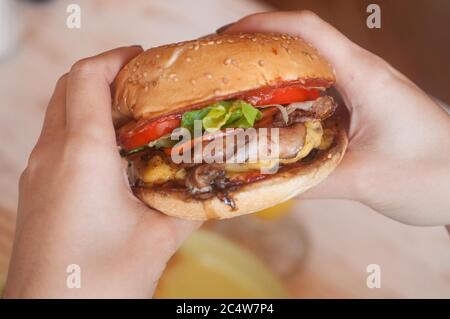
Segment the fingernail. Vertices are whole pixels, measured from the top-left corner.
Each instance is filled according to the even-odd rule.
[[[221,27],[216,30],[216,33],[219,34],[223,32],[235,23],[233,22],[234,23],[230,23],[225,25]]]

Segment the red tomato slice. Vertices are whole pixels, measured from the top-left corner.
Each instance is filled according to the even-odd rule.
[[[244,95],[242,98],[253,105],[257,106],[273,104],[287,104],[295,102],[300,102],[317,99],[320,95],[320,90],[316,89],[307,89],[303,87],[297,86],[289,86],[287,87],[262,89],[257,91],[250,92]]]
[[[118,140],[120,145],[127,151],[143,146],[171,132],[176,128],[180,126],[181,114],[174,114],[154,120],[144,120],[130,123],[126,125],[119,130]]]

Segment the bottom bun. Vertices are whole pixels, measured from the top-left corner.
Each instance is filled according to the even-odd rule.
[[[187,197],[185,192],[178,190],[136,187],[133,190],[137,197],[149,206],[168,215],[191,220],[224,219],[260,211],[288,200],[315,186],[323,180],[337,167],[345,152],[348,142],[345,131],[340,127],[336,127],[334,142],[330,148],[324,151],[320,151],[316,157],[310,162],[281,171],[263,180],[245,185],[230,193],[230,197],[235,201],[236,209],[232,208],[216,197],[204,200],[199,200]]]

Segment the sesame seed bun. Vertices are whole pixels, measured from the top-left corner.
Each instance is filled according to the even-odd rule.
[[[232,97],[243,92],[265,87],[277,86],[289,83],[314,84],[314,80],[319,80],[327,87],[333,84],[335,79],[332,69],[316,50],[301,39],[290,35],[268,34],[233,34],[231,35],[215,35],[200,39],[163,46],[147,50],[129,62],[119,73],[113,85],[114,92],[112,109],[115,126],[119,126],[132,119],[149,119],[170,113],[177,113],[196,107],[201,107],[212,101]]]

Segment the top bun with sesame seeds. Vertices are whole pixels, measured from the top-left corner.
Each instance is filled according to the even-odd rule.
[[[114,92],[112,109],[114,122],[117,127],[131,120],[150,119],[171,113],[177,113],[205,105],[213,101],[232,97],[241,93],[264,87],[278,86],[288,82],[313,83],[317,78],[326,87],[332,85],[335,80],[332,68],[318,53],[315,49],[298,37],[278,34],[228,34],[224,35],[214,35],[199,39],[152,48],[132,59],[119,73],[113,86]]]

